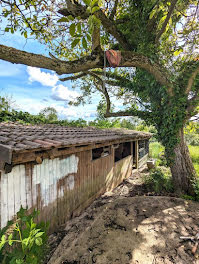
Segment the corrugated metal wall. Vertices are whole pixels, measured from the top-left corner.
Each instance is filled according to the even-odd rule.
[[[18,165],[12,168],[12,172],[7,174],[1,173],[0,187],[1,189],[0,195],[1,203],[1,227],[5,226],[8,220],[11,220],[15,214],[19,211],[21,205],[27,207],[31,210],[35,208],[40,211],[39,219],[50,221],[51,230],[55,230],[59,226],[67,221],[72,215],[77,214],[90,204],[90,202],[102,193],[115,187],[126,177],[130,176],[132,167],[132,157],[128,156],[114,164],[114,151],[108,156],[91,161],[91,151],[89,150],[68,156],[57,158],[52,160],[48,159],[43,160],[43,164],[38,164],[28,163],[24,165]]]

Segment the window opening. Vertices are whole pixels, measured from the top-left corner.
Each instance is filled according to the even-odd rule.
[[[100,158],[105,157],[111,154],[111,147],[109,146],[105,146],[107,147],[102,147],[94,149],[92,149],[92,160],[95,160]]]
[[[119,144],[118,148],[115,149],[115,162],[116,162],[130,155],[131,155],[131,142],[127,142]]]
[[[136,142],[134,141],[132,142],[133,146],[133,164],[136,164]]]
[[[145,155],[149,153],[149,141],[147,140],[140,140],[138,144],[139,144],[139,159],[143,158]]]

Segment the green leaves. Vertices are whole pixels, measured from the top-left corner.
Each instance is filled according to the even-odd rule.
[[[16,223],[9,227],[9,236],[7,233],[7,226],[4,230],[5,233],[1,236],[0,247],[0,262],[1,260],[1,256],[3,256],[5,263],[14,264],[27,264],[25,263],[32,264],[38,264],[38,260],[42,260],[45,247],[46,247],[47,238],[46,231],[46,224],[41,224],[42,228],[34,222],[34,218],[36,215],[36,211],[29,215],[25,209],[21,208],[17,215],[19,217],[16,221]]]
[[[183,52],[183,49],[179,49],[174,52],[174,56],[178,56],[179,54]]]
[[[72,43],[71,46],[73,48],[80,42],[80,38],[75,39]]]
[[[69,22],[69,21],[68,17],[63,17],[57,21],[58,23],[65,22]]]
[[[91,10],[91,12],[92,14],[101,9],[97,6],[94,6]]]
[[[87,6],[87,12],[93,14],[101,8],[98,6],[98,4],[99,0],[84,0],[84,2]]]
[[[88,6],[90,6],[91,0],[83,0],[84,3]]]
[[[24,264],[24,260],[22,259],[16,259],[16,264]]]
[[[84,36],[82,39],[82,45],[84,49],[87,49],[87,42]]]
[[[69,32],[72,37],[74,36],[76,28],[76,24],[74,23],[70,25]]]
[[[6,236],[4,234],[1,238],[0,245],[0,250],[3,248],[6,242]]]
[[[39,237],[35,239],[35,242],[37,246],[41,246],[43,244],[42,239],[43,238]]]

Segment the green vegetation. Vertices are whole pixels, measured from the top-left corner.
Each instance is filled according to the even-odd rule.
[[[164,147],[158,142],[152,142],[151,144],[150,142],[150,147],[149,154],[150,152],[150,157],[157,159],[157,161],[158,165],[162,158],[161,156],[164,152]],[[193,146],[189,145],[188,147],[189,147],[190,154],[196,171],[198,176],[199,176],[199,146]]]
[[[161,154],[164,150],[164,147],[158,142],[152,142],[151,144],[150,142],[150,146],[149,153],[150,157],[157,159],[161,158],[160,157],[160,152]]]
[[[39,115],[43,116],[50,122],[57,121],[58,119],[58,114],[56,109],[52,107],[47,107],[45,108],[39,112]]]
[[[188,145],[190,153],[194,166],[196,171],[199,178],[199,146],[193,146],[189,145],[189,147]]]
[[[156,193],[160,193],[164,191],[169,192],[173,192],[173,187],[171,175],[169,168],[163,167],[157,167],[159,168],[152,169],[149,174],[144,177],[144,181],[147,186],[152,188]]]
[[[151,170],[149,175],[148,175],[144,178],[144,182],[156,192],[159,193],[163,191],[172,192],[173,190],[172,180],[170,170],[167,166],[165,157],[164,156],[164,147],[158,142],[154,142],[150,143],[150,150],[149,148],[150,157],[156,159],[156,164],[157,168],[153,170]],[[187,195],[185,194],[181,196],[184,199],[199,201],[199,146],[194,146],[188,145],[189,149],[192,160],[198,177],[194,182],[193,180],[193,187],[195,192],[195,196]]]
[[[198,55],[199,35],[198,0],[170,0],[166,1],[160,0],[107,1],[103,0],[60,1],[58,6],[51,0],[46,2],[35,0],[29,1],[21,0],[11,1],[1,0],[2,31],[14,34],[20,32],[25,39],[33,38],[46,45],[50,52],[48,57],[21,51],[4,45],[0,46],[0,58],[13,63],[20,63],[31,66],[55,71],[59,75],[70,75],[59,80],[65,81],[70,80],[77,81],[74,86],[79,88],[82,93],[73,104],[85,103],[89,100],[92,94],[100,93],[106,102],[105,117],[136,116],[156,128],[158,141],[164,145],[166,158],[171,169],[176,190],[189,194],[194,193],[191,183],[195,178],[192,164],[185,162],[190,158],[188,153],[183,152],[184,147],[183,132],[185,123],[199,112],[199,64]],[[123,101],[123,108],[115,112],[111,104],[114,99]],[[104,51],[113,49],[119,51],[115,55],[104,61]],[[105,62],[107,66],[105,75],[103,69]],[[115,70],[109,68],[116,65]],[[178,158],[183,155],[183,159]]]
[[[26,209],[21,208],[17,215],[17,220],[8,222],[7,226],[0,230],[0,264],[37,264],[41,263],[45,256],[47,249],[47,234],[48,224],[43,223],[35,224],[34,220],[36,216],[37,218],[38,212],[36,211],[29,215]]]
[[[9,121],[14,122],[18,122],[26,124],[54,124],[64,126],[78,127],[82,127],[91,126],[99,128],[124,128],[128,129],[144,131],[149,132],[156,133],[155,129],[151,126],[147,126],[146,123],[136,118],[132,118],[126,119],[121,120],[120,118],[114,118],[111,120],[101,117],[100,112],[98,112],[98,117],[93,121],[88,122],[85,120],[80,118],[76,120],[58,120],[58,113],[54,108],[50,107],[45,108],[37,115],[33,115],[27,112],[19,111],[14,110],[9,104],[9,101],[5,98],[0,96],[0,122],[7,122]]]

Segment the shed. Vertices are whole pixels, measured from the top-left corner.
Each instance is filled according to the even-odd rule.
[[[112,189],[132,174],[132,167],[137,168],[145,162],[148,156],[150,133],[139,132],[131,130],[105,129],[98,129],[90,127],[86,128],[76,128],[53,125],[24,125],[17,123],[0,123],[0,208],[1,213],[0,222],[1,228],[7,224],[7,221],[12,219],[19,210],[21,206],[30,210],[36,209],[40,211],[39,220],[50,221],[51,232],[55,230],[73,216],[78,214],[84,209],[97,197],[106,191]]]

